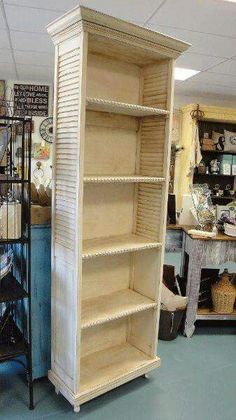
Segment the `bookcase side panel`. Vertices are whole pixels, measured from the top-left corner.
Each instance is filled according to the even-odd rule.
[[[84,46],[85,41],[82,33],[70,38],[58,43],[56,59],[54,118],[54,131],[55,135],[54,148],[53,176],[52,243],[52,373],[58,377],[70,392],[75,393],[78,387],[77,372],[78,367],[77,356],[77,345],[79,326],[79,321],[77,315],[78,304],[80,289],[80,247],[78,231],[80,231],[81,221],[80,212],[83,193],[81,186],[81,173],[82,169],[80,163],[83,158],[83,147],[81,137],[83,130],[81,125],[84,101],[82,97],[83,85],[82,75]]]
[[[173,115],[173,108],[174,86],[174,72],[175,60],[171,58],[168,62],[168,74],[167,97],[167,108],[170,112],[170,113],[166,120],[165,133],[165,143],[163,165],[163,174],[166,180],[165,184],[163,185],[162,198],[162,210],[160,216],[160,240],[162,243],[162,247],[159,254],[159,280],[160,284],[159,293],[157,298],[158,302],[157,316],[157,320],[155,336],[155,346],[157,349],[157,342],[159,325],[160,307],[161,289],[163,273],[163,269],[165,248],[166,225],[167,221],[167,206],[168,200],[169,180],[170,164],[171,142],[171,135]]]

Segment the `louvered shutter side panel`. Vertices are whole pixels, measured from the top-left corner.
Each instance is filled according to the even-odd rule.
[[[80,48],[76,48],[63,54],[58,57],[58,73],[57,118],[55,164],[55,203],[54,228],[55,242],[73,251],[75,247],[76,206],[76,187],[77,171],[79,170],[77,157],[78,145],[78,119],[80,83]]]
[[[55,137],[53,167],[53,186],[52,259],[52,368],[49,374],[55,374],[60,377],[69,390],[74,393],[78,392],[77,369],[76,363],[77,355],[75,351],[77,344],[77,312],[79,288],[78,261],[78,240],[77,235],[80,218],[78,214],[80,167],[79,163],[81,150],[79,133],[80,129],[81,97],[81,52],[83,48],[81,35],[61,41],[57,47],[54,113],[54,120]]]

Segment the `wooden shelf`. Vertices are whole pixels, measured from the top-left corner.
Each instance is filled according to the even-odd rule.
[[[128,252],[132,252],[146,249],[155,248],[161,248],[161,243],[154,241],[144,237],[132,234],[127,235],[122,235],[95,239],[83,240],[83,259],[86,259],[99,256],[111,255]]]
[[[194,176],[199,177],[233,177],[236,175],[232,175],[216,174],[202,174],[198,173],[200,174],[194,174]]]
[[[82,329],[87,328],[117,319],[128,316],[132,314],[154,308],[157,306],[157,303],[150,299],[132,290],[128,289],[129,290],[124,290],[107,295],[96,297],[97,298],[88,299],[82,302],[82,314],[81,325]]]
[[[211,309],[207,308],[199,308],[197,314],[197,320],[236,320],[236,310],[232,311],[234,312],[230,314],[220,314],[215,312]]]
[[[235,199],[235,197],[227,196],[220,196],[213,195],[209,196],[213,199],[220,200],[234,201]]]
[[[169,115],[169,111],[162,109],[139,105],[113,101],[89,97],[87,100],[87,109],[89,110],[105,112],[134,116],[137,117],[141,117],[157,115]]]
[[[158,357],[152,358],[142,352],[128,343],[125,343],[120,345],[97,352],[81,359],[81,381],[80,392],[78,396],[80,403],[86,402],[88,400],[112,389],[139,376],[140,376],[155,368],[160,366],[160,360]]]
[[[222,154],[235,155],[236,153],[236,152],[223,151],[213,150],[205,150],[201,149],[201,153],[216,154]]]
[[[91,176],[85,176],[84,178],[84,182],[87,183],[161,183],[165,182],[165,178],[160,177],[140,176],[136,175],[132,176],[93,176],[89,175]]]

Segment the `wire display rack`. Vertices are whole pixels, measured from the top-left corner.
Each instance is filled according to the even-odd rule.
[[[31,187],[31,145],[32,119],[24,117],[0,116],[0,363],[13,360],[22,363],[22,355],[24,360],[23,364],[28,378],[29,398],[29,408],[34,409],[32,371],[32,348],[31,325],[31,279],[30,275],[31,257]]]

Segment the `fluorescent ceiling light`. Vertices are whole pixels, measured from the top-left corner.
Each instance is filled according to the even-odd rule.
[[[195,70],[191,69],[182,68],[178,67],[175,68],[175,72],[174,74],[175,80],[185,81],[186,80],[199,73],[200,71]]]

